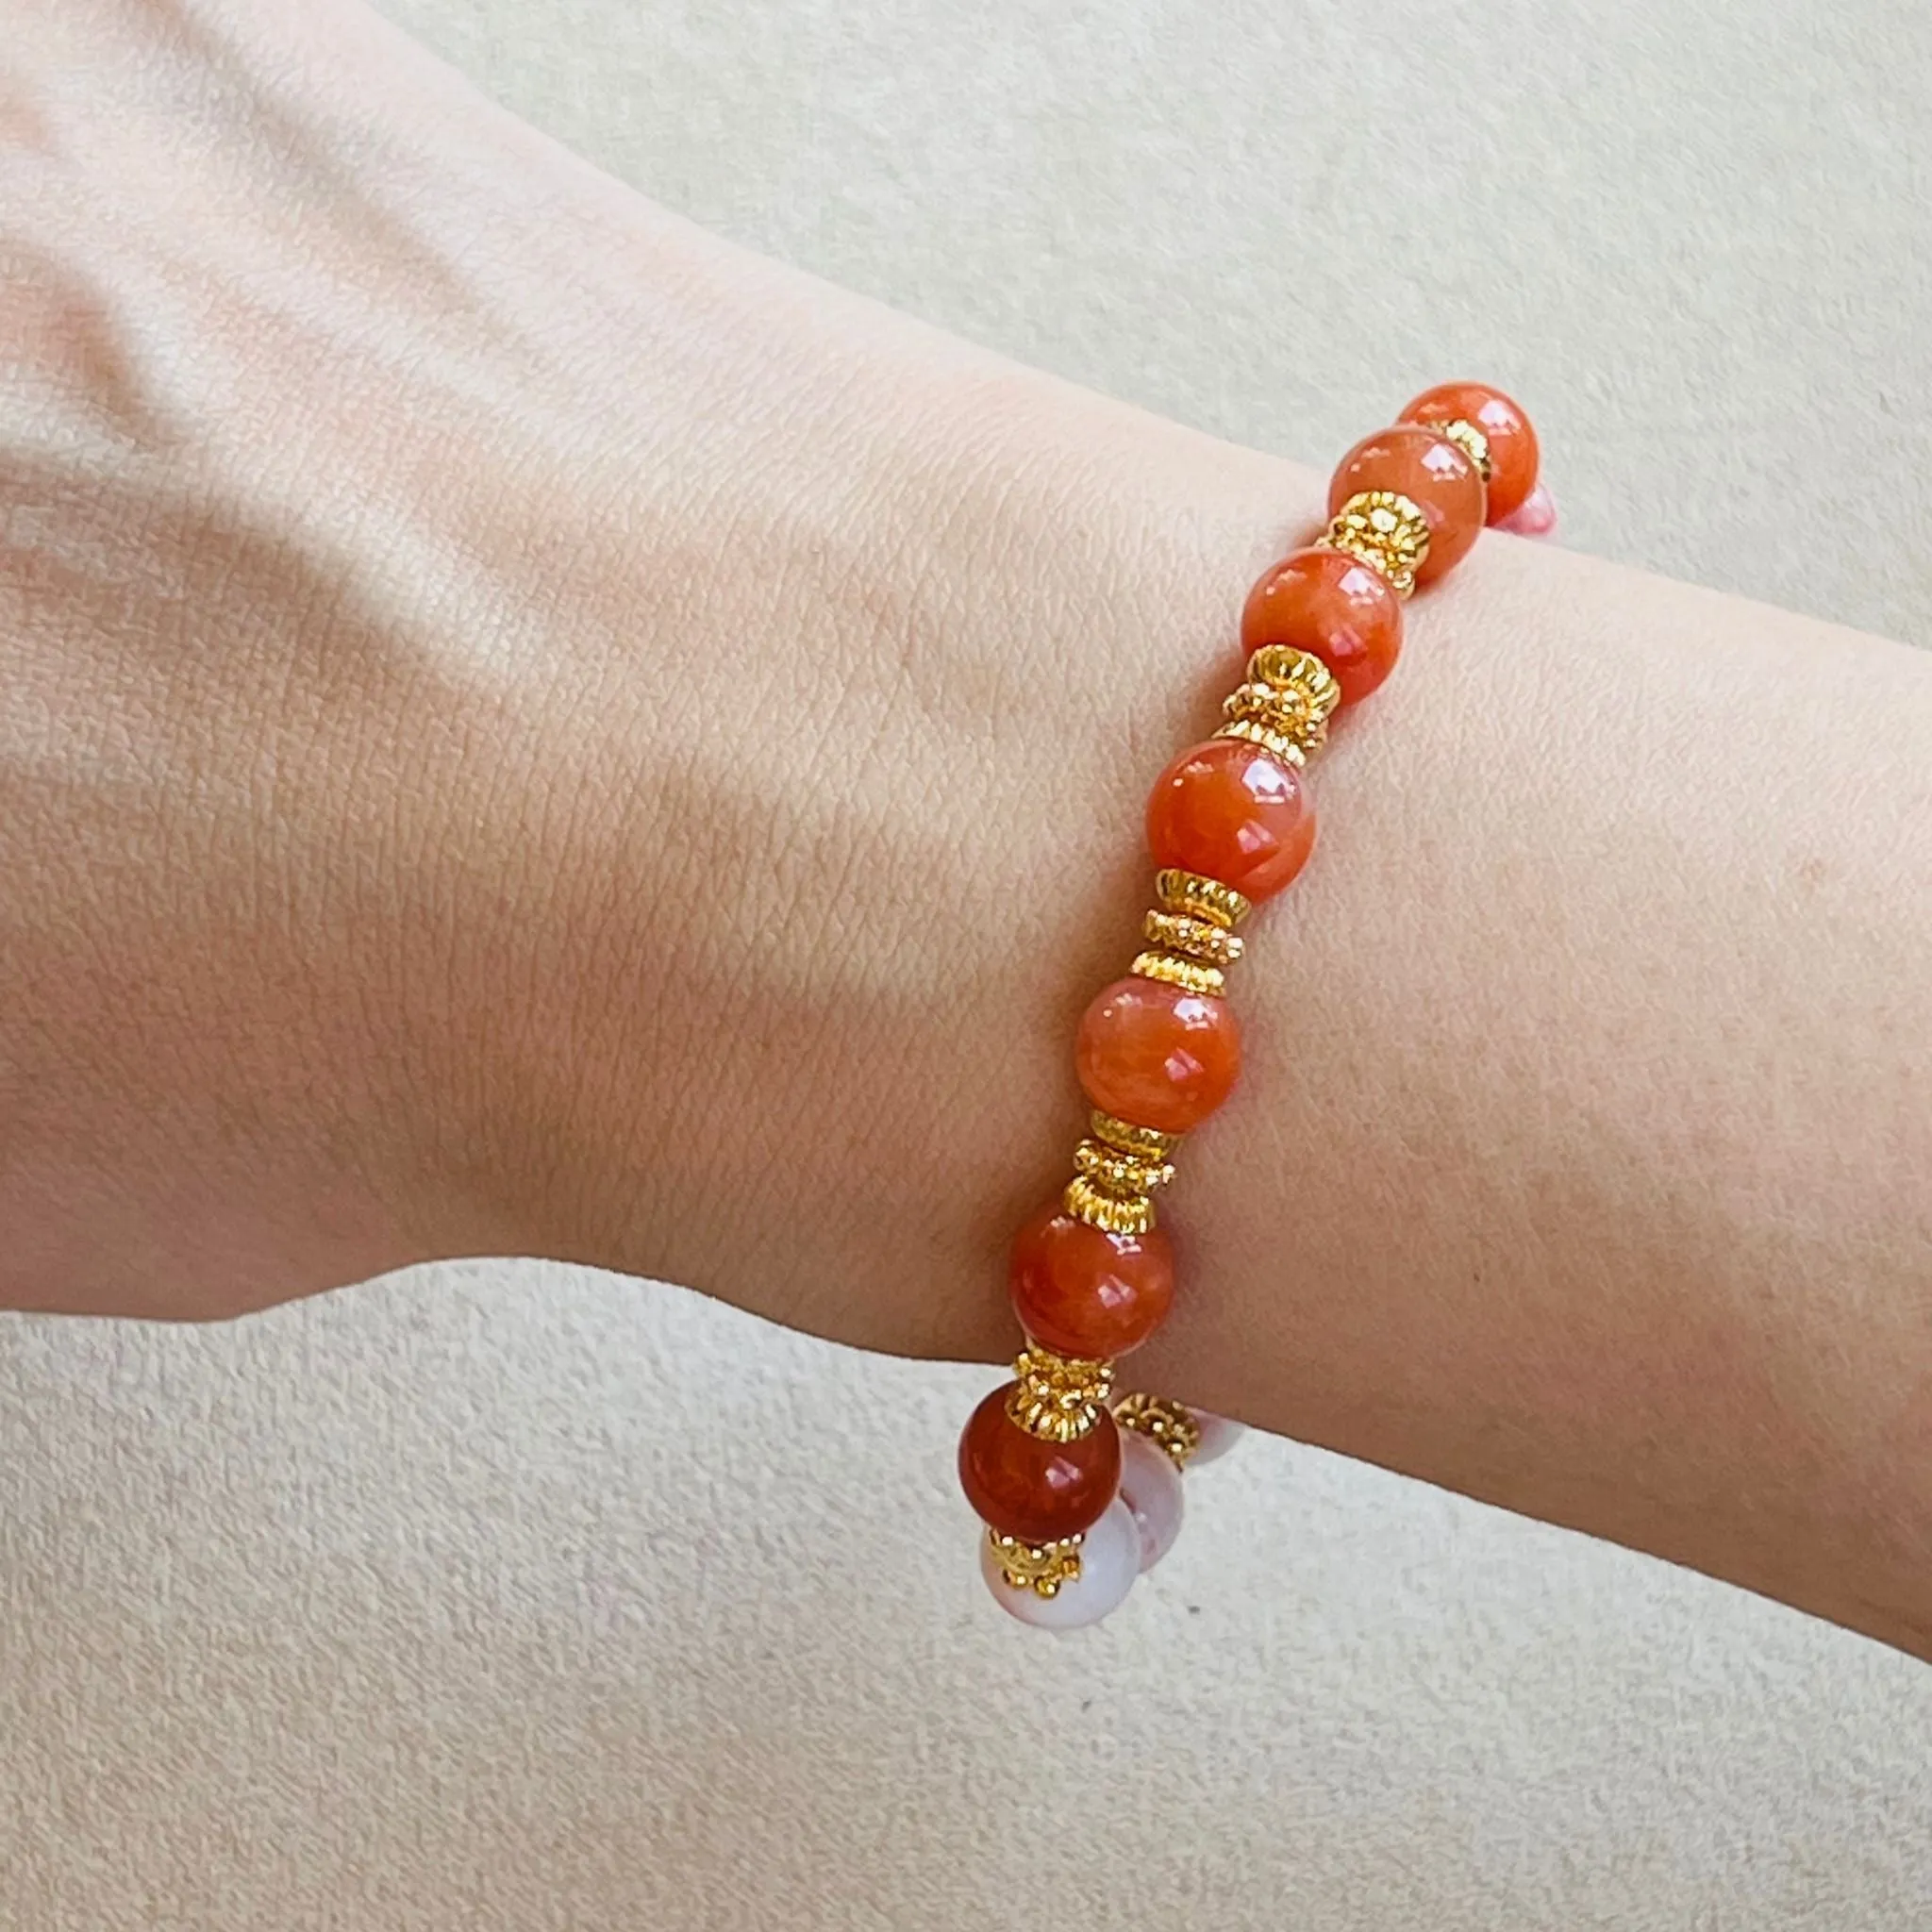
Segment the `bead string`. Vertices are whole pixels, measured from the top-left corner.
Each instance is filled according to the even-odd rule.
[[[1157,780],[1146,816],[1158,904],[1142,919],[1143,949],[1087,1009],[1076,1037],[1076,1068],[1092,1108],[1065,1189],[1021,1227],[1011,1253],[1008,1287],[1026,1339],[1011,1380],[982,1400],[960,1437],[960,1483],[984,1525],[980,1568],[997,1601],[1022,1622],[1070,1629],[1104,1618],[1171,1546],[1182,1517],[1181,1472],[1224,1453],[1239,1426],[1148,1391],[1116,1393],[1116,1360],[1145,1341],[1170,1311],[1174,1260],[1155,1206],[1185,1134],[1222,1104],[1239,1077],[1241,1038],[1224,992],[1245,943],[1235,928],[1300,873],[1314,841],[1315,819],[1303,775],[1339,709],[1366,698],[1392,671],[1402,643],[1404,600],[1462,560],[1483,526],[1510,519],[1535,490],[1540,452],[1530,422],[1508,397],[1483,384],[1432,388],[1343,458],[1330,483],[1326,529],[1261,575],[1241,615],[1246,668],[1214,736],[1181,754]]]

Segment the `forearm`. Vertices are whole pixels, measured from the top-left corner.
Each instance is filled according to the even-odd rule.
[[[1238,602],[1257,570],[1314,526],[1317,479],[1029,374],[692,232],[495,112],[358,8],[206,8],[206,45],[148,8],[41,8],[19,57],[48,129],[34,198],[8,217],[10,371],[0,499],[16,543],[0,587],[11,699],[0,721],[0,1302],[97,1311],[219,1314],[434,1255],[510,1250],[575,1257],[684,1283],[857,1345],[996,1358],[1012,1345],[1002,1259],[1013,1225],[1060,1183],[1080,1116],[1069,1044],[1085,1000],[1130,958],[1148,881],[1139,833],[1145,787],[1235,678]],[[1899,648],[1491,536],[1446,590],[1413,604],[1405,659],[1317,768],[1318,852],[1287,899],[1257,915],[1236,983],[1248,1070],[1231,1105],[1189,1141],[1166,1216],[1182,1248],[1182,1300],[1143,1376],[1208,1406],[1685,1560],[1907,1645],[1932,1652],[1932,664]]]
[[[1135,1374],[1247,1419],[1687,1561],[1908,1645],[1932,1649],[1930,977],[1915,968],[1932,936],[1932,666],[1898,646],[1493,537],[1448,591],[1418,601],[1398,676],[1345,724],[1317,774],[1319,855],[1287,900],[1257,917],[1237,987],[1248,1067],[1235,1101],[1189,1142],[1166,1217],[1183,1249],[1182,1308]],[[902,433],[871,419],[893,530],[817,545],[788,634],[683,669],[677,745],[655,745],[644,719],[617,721],[608,767],[664,771],[610,821],[612,865],[632,852],[697,924],[624,921],[592,979],[654,989],[609,1004],[591,1057],[625,1125],[589,1141],[624,1155],[537,1243],[692,1283],[824,1332],[891,1348],[996,1356],[1011,1348],[1001,1254],[1014,1222],[1058,1183],[1079,1116],[1068,1045],[1080,1005],[1130,954],[1147,885],[1138,829],[1144,787],[1168,752],[1207,729],[1233,672],[1237,603],[1257,568],[1313,525],[1314,480],[1024,377],[994,386],[948,367]]]

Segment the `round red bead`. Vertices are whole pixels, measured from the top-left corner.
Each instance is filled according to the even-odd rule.
[[[1299,773],[1247,741],[1217,738],[1201,742],[1179,756],[1157,779],[1147,808],[1145,830],[1156,865],[1181,868],[1220,881],[1256,902],[1283,891],[1300,871],[1313,844],[1316,818]]]
[[[1231,1091],[1240,1071],[1240,1033],[1226,1001],[1137,975],[1116,981],[1095,997],[1081,1020],[1076,1041],[1076,1069],[1083,1089],[1095,1105],[1121,1119],[1166,1132],[1186,1132],[1215,1110]]]
[[[1167,1316],[1174,1294],[1174,1260],[1168,1235],[1157,1228],[1139,1235],[1110,1233],[1064,1211],[1057,1199],[1041,1208],[1022,1226],[1014,1241],[1009,1266],[1009,1287],[1015,1310],[1027,1334],[1057,1354],[1085,1359],[1111,1359],[1141,1346]]]
[[[1487,440],[1491,470],[1487,487],[1487,522],[1492,525],[1503,522],[1523,506],[1536,487],[1540,466],[1540,445],[1530,419],[1509,396],[1489,385],[1464,382],[1441,384],[1414,398],[1401,412],[1401,419],[1432,425],[1461,419],[1480,429]]]
[[[986,1397],[970,1417],[960,1440],[958,1467],[962,1489],[978,1516],[994,1530],[1036,1545],[1082,1533],[1102,1516],[1118,1489],[1122,1457],[1119,1432],[1111,1415],[1103,1411],[1094,1428],[1072,1442],[1045,1441],[1022,1428],[1008,1413],[1007,1403],[1017,1384],[1008,1383]]]
[[[1313,654],[1326,665],[1340,686],[1342,705],[1356,703],[1383,683],[1398,658],[1403,636],[1402,601],[1383,573],[1346,552],[1312,547],[1300,550],[1270,568],[1253,586],[1241,616],[1241,644],[1247,654],[1271,645],[1293,647]]]
[[[1395,491],[1414,502],[1427,520],[1430,536],[1428,552],[1415,573],[1418,583],[1441,577],[1465,556],[1485,524],[1485,486],[1474,461],[1459,446],[1420,424],[1399,424],[1367,436],[1343,457],[1331,480],[1328,508],[1332,517],[1351,496],[1365,491]]]

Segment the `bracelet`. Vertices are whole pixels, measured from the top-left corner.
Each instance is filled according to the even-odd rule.
[[[1182,1471],[1224,1452],[1240,1426],[1146,1391],[1115,1395],[1115,1361],[1145,1341],[1170,1311],[1174,1260],[1154,1207],[1182,1137],[1224,1103],[1240,1074],[1241,1038],[1224,990],[1244,944],[1236,930],[1255,904],[1280,893],[1307,861],[1316,825],[1303,770],[1324,742],[1332,714],[1373,692],[1393,669],[1402,642],[1404,599],[1462,560],[1483,527],[1519,516],[1541,528],[1538,441],[1526,415],[1506,395],[1484,384],[1434,387],[1345,455],[1330,481],[1326,531],[1267,570],[1250,591],[1240,620],[1246,677],[1225,701],[1221,729],[1174,760],[1157,780],[1145,816],[1158,906],[1143,918],[1144,950],[1088,1008],[1076,1031],[1075,1068],[1092,1110],[1069,1185],[1019,1229],[1011,1252],[1008,1286],[1026,1340],[1010,1379],[978,1404],[959,1439],[959,1481],[982,1524],[981,1573],[1001,1607],[1032,1626],[1064,1629],[1098,1623],[1171,1547],[1182,1521]]]

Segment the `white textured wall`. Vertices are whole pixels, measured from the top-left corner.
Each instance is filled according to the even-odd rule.
[[[1926,1932],[1932,1925],[1932,1671],[1715,1585],[1287,1444],[1255,1442],[1195,1483],[1193,1533],[1114,1625],[1059,1645],[1027,1640],[981,1603],[949,1468],[953,1431],[984,1374],[859,1361],[664,1290],[550,1268],[432,1270],[218,1332],[0,1322],[0,1924],[7,1932],[618,1928],[1337,1927],[1352,1932]],[[728,232],[1056,369],[1220,430],[1321,462],[1383,408],[1441,373],[1494,374],[1537,409],[1576,543],[1893,633],[1931,640],[1932,17],[1917,0],[1688,8],[1672,0],[1340,7],[1246,0],[393,0],[393,9],[505,99],[661,198]],[[858,1580],[885,1549],[903,1570],[884,1590]]]

